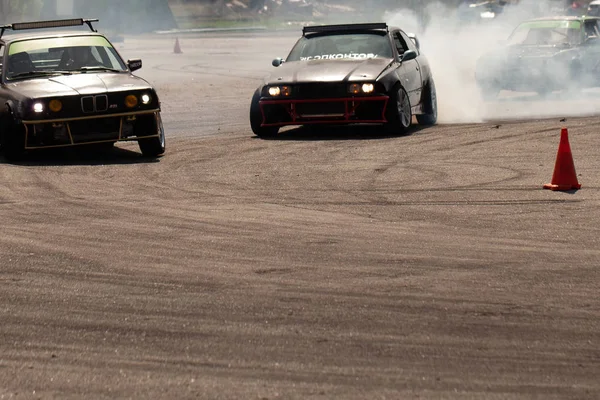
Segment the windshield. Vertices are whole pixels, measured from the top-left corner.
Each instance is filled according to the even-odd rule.
[[[8,50],[7,70],[6,75],[7,79],[14,79],[26,76],[63,74],[78,72],[86,72],[90,70],[102,70],[126,71],[127,67],[116,51],[108,41],[103,36],[80,36],[53,38],[41,38],[25,40],[12,43]]]
[[[392,58],[393,56],[390,42],[386,36],[374,33],[361,33],[357,34],[346,34],[319,36],[303,37],[296,44],[289,55],[286,61],[304,61],[316,59],[356,59],[379,58]]]
[[[519,25],[511,35],[508,40],[508,45],[561,45],[565,44],[572,45],[581,43],[581,21],[570,21],[558,20],[556,21],[537,21],[527,22]]]

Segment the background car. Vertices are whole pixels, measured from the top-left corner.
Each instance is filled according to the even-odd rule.
[[[98,20],[71,19],[10,24],[0,27],[0,51],[2,63],[2,71],[0,81],[0,148],[7,158],[19,158],[28,150],[45,148],[95,144],[109,146],[119,141],[133,140],[138,141],[141,152],[146,156],[157,157],[165,152],[165,136],[160,114],[160,104],[156,92],[148,82],[131,73],[142,66],[141,60],[131,60],[126,63],[108,40],[93,29],[92,22]],[[89,25],[89,31],[73,30],[72,27]]]
[[[588,5],[587,14],[591,16],[600,16],[600,0],[592,0]]]
[[[457,8],[456,14],[459,20],[463,23],[474,23],[494,20],[502,14],[506,5],[505,1],[492,0],[486,1],[467,0],[460,3]]]
[[[419,124],[434,125],[437,119],[437,99],[435,85],[428,61],[420,51],[418,40],[398,28],[390,28],[384,23],[363,24],[331,25],[304,27],[302,35],[285,60],[278,58],[273,61],[273,65],[279,68],[258,87],[252,99],[250,109],[250,124],[253,132],[260,137],[273,137],[282,126],[293,125],[352,124],[361,123],[382,124],[389,132],[404,133],[410,126],[414,114]]]
[[[584,16],[579,17],[569,16],[562,16],[527,20],[518,25],[507,40],[506,45],[483,56],[477,61],[475,77],[484,98],[494,98],[500,90],[533,91],[543,95],[555,90],[600,86],[600,18]]]

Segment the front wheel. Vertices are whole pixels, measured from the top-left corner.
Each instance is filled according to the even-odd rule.
[[[25,128],[23,124],[17,124],[11,115],[3,115],[0,119],[0,148],[6,159],[12,161],[16,161],[22,159],[25,154]]]
[[[402,86],[398,86],[392,93],[389,100],[386,116],[388,122],[385,125],[386,131],[393,134],[404,134],[410,128],[412,121],[412,113],[410,100],[406,91]]]
[[[437,103],[437,95],[435,85],[433,80],[431,79],[427,85],[426,84],[423,100],[423,108],[424,114],[416,115],[417,122],[422,125],[435,125],[437,121],[438,112]]]
[[[165,153],[166,148],[166,144],[164,128],[160,114],[157,114],[156,120],[158,135],[157,137],[144,138],[138,140],[138,143],[140,150],[145,157],[157,157]]]
[[[263,119],[263,115],[259,105],[260,97],[260,88],[254,94],[251,102],[250,111],[250,116],[249,114],[251,128],[254,134],[261,138],[271,138],[276,136],[279,130],[279,127],[262,127]]]

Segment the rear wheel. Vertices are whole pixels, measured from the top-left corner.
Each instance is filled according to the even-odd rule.
[[[157,157],[165,153],[166,145],[165,134],[162,119],[159,113],[156,118],[156,125],[158,136],[154,137],[139,139],[138,143],[141,153],[146,157]]]
[[[25,153],[25,128],[23,124],[17,124],[11,115],[4,114],[0,119],[0,147],[6,159],[13,161],[22,159]]]
[[[426,84],[423,100],[423,108],[424,114],[417,115],[416,118],[419,124],[424,125],[435,125],[437,121],[438,112],[437,103],[437,95],[435,85],[433,80],[431,79],[427,85]]]
[[[271,138],[276,136],[279,130],[279,127],[262,127],[263,119],[263,115],[261,111],[259,102],[260,100],[260,88],[254,94],[251,102],[250,111],[250,123],[253,133],[257,136],[261,138]]]
[[[388,122],[385,125],[386,131],[393,134],[405,134],[412,122],[412,112],[409,97],[405,90],[402,86],[397,86],[395,90],[392,93],[389,100],[386,116]]]

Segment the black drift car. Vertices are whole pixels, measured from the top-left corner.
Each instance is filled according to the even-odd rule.
[[[479,58],[476,65],[475,78],[484,99],[494,99],[501,90],[508,90],[524,92],[536,92],[541,95],[545,95],[555,90],[576,89],[600,86],[600,18],[587,16],[557,16],[523,21],[514,30],[504,45],[493,50]]]
[[[141,60],[124,61],[109,41],[91,26],[96,20],[71,19],[63,20],[17,23],[0,27],[1,80],[0,85],[0,148],[7,159],[17,159],[30,150],[45,148],[95,144],[112,146],[119,141],[137,141],[143,155],[153,157],[163,154],[165,150],[165,136],[160,114],[160,104],[156,92],[148,82],[133,75],[132,71],[141,68]],[[90,30],[82,30],[83,25],[88,25]],[[79,31],[71,27],[81,26]]]
[[[355,124],[360,123],[381,124],[391,133],[404,133],[410,126],[414,114],[419,124],[434,125],[437,119],[437,101],[435,85],[428,61],[420,51],[417,38],[398,29],[389,27],[384,23],[313,26],[303,28],[303,35],[297,42],[285,60],[275,59],[272,64],[279,68],[269,76],[253,95],[250,110],[250,124],[253,132],[260,137],[274,137],[282,125]]]

